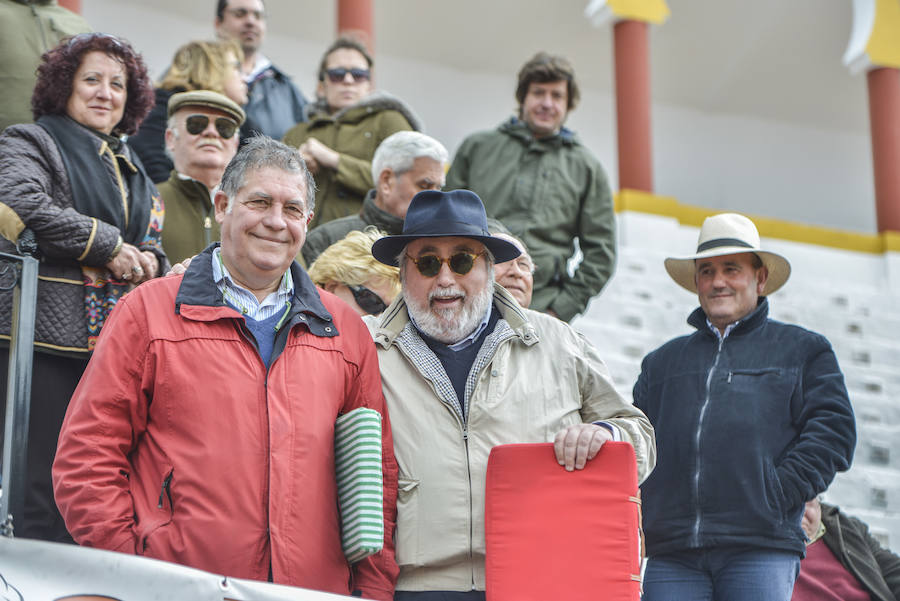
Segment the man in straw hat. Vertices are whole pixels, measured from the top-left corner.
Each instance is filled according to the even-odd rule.
[[[739,214],[722,214],[705,219],[695,255],[665,259],[666,270],[679,285],[698,295],[700,305],[687,320],[698,331],[672,340],[646,356],[634,392],[634,403],[648,415],[657,433],[660,462],[642,487],[644,525],[649,561],[646,573],[644,601],[714,599],[718,601],[788,601],[806,544],[801,522],[805,502],[826,489],[837,471],[850,467],[856,438],[854,418],[843,377],[829,342],[817,333],[768,319],[768,295],[779,289],[789,278],[790,266],[786,258],[761,248],[755,224]]]
[[[564,322],[550,316],[523,308],[505,289],[494,283],[494,263],[515,259],[521,252],[512,242],[490,235],[482,202],[474,192],[459,190],[451,192],[424,191],[414,195],[405,218],[402,233],[375,241],[371,252],[379,262],[400,267],[402,294],[377,318],[366,317],[377,346],[384,393],[388,404],[400,474],[396,554],[400,570],[395,601],[484,600],[485,583],[484,500],[488,451],[496,444],[554,441],[557,461],[568,470],[583,468],[607,440],[629,441],[635,448],[640,480],[648,474],[655,462],[653,435],[647,418],[617,393],[598,352]]]

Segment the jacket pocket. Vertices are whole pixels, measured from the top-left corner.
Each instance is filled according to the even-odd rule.
[[[172,489],[174,478],[174,467],[165,470],[159,486],[159,495],[153,512],[146,518],[140,528],[140,536],[137,550],[138,554],[151,556],[155,555],[150,547],[151,537],[163,527],[169,524],[173,520],[174,509],[172,501]]]
[[[761,378],[777,378],[781,376],[783,369],[776,367],[769,368],[747,369],[734,369],[728,372],[728,383],[735,385],[745,384],[750,385],[757,384]]]
[[[399,478],[398,483],[397,516],[397,523],[395,545],[395,553],[397,564],[401,566],[421,566],[418,541],[419,537],[419,480]]]
[[[785,423],[791,421],[790,400],[797,383],[797,372],[794,368],[774,367],[766,367],[751,369],[733,369],[727,372],[725,385],[731,405],[740,407],[733,416],[740,420],[750,418],[761,423]]]
[[[767,462],[765,469],[765,477],[766,491],[765,491],[769,506],[774,510],[776,516],[781,516],[784,512],[784,494],[777,471],[772,463]],[[780,521],[780,517],[779,519],[774,521]]]

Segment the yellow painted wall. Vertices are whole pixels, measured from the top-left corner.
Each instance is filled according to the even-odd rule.
[[[889,251],[900,252],[900,232],[887,232],[872,235],[797,223],[752,215],[748,215],[756,224],[761,236],[846,250],[879,254]],[[682,224],[691,226],[700,227],[706,217],[723,212],[722,211],[679,203],[676,198],[656,195],[645,192],[626,189],[618,192],[615,196],[615,208],[617,212],[634,211],[675,218]]]

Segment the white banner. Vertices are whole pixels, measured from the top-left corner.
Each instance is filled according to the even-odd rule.
[[[0,601],[167,601],[183,599],[193,601],[333,601],[352,599],[347,597],[274,584],[229,578],[167,562],[113,552],[56,543],[0,537]]]

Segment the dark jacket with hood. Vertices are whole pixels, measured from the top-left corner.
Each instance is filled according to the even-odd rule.
[[[804,553],[806,538],[799,523],[805,502],[826,489],[837,471],[849,469],[856,441],[855,420],[842,375],[830,343],[822,336],[802,328],[768,319],[768,301],[762,296],[756,309],[737,323],[723,340],[708,325],[705,313],[698,307],[687,320],[698,331],[675,339],[647,355],[633,393],[635,405],[646,413],[656,431],[658,462],[652,475],[642,484],[643,522],[649,557],[693,549],[726,546],[746,546]]]

